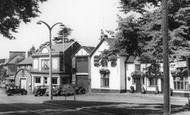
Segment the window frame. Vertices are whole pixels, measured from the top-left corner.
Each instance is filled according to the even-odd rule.
[[[52,77],[52,84],[57,85],[58,84],[58,78],[57,77]],[[56,83],[54,83],[54,80],[56,81]],[[56,79],[56,80],[55,79]]]
[[[109,88],[110,86],[110,74],[108,73],[104,74],[100,74],[101,76],[101,87],[104,88]]]
[[[35,76],[35,83],[40,84],[41,82],[41,77],[39,76]],[[39,79],[38,80],[38,78],[39,78]],[[38,81],[38,82],[37,83],[37,81]]]
[[[44,71],[48,71],[50,66],[49,65],[50,61],[49,63],[49,59],[41,59],[41,70]]]

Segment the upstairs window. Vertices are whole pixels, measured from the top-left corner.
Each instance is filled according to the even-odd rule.
[[[49,59],[42,59],[41,62],[41,69],[44,70],[49,70]]]
[[[100,65],[99,60],[100,62],[100,56],[96,55],[95,57],[94,55],[94,65],[95,67],[99,67]]]
[[[135,71],[140,71],[141,67],[140,64],[135,64]]]
[[[76,68],[78,73],[88,73],[88,57],[76,57]]]
[[[108,61],[106,60],[101,60],[101,63],[102,67],[107,67],[108,65]]]

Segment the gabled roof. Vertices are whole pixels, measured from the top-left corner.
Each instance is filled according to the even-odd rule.
[[[125,62],[130,63],[134,63],[135,59],[135,57],[133,56],[129,56],[128,60]]]
[[[18,65],[32,65],[32,60],[33,62],[32,57],[27,57],[29,58],[25,58],[24,60],[17,64]]]
[[[23,56],[18,55],[16,56],[7,62],[7,64],[16,64],[22,61],[24,58]]]
[[[90,54],[95,48],[96,47],[88,46],[82,46],[82,47],[86,52]]]
[[[102,39],[101,40],[99,43],[94,49],[91,53],[90,56],[91,57],[102,44],[104,41],[108,43],[109,46],[113,45],[115,40],[114,38],[108,38],[106,37]]]
[[[72,42],[64,43],[54,44],[52,45],[52,49],[53,51],[51,52],[61,52],[66,51],[69,47],[75,43],[74,41]]]
[[[73,45],[76,41],[74,41],[65,43],[52,44],[52,55],[60,55],[60,52],[65,52],[69,47]],[[42,50],[43,49],[39,50],[40,51],[35,53],[31,56],[43,56],[46,55],[44,56],[48,55],[46,56],[50,55],[47,53],[43,53],[41,52]],[[48,47],[50,46],[45,46]]]

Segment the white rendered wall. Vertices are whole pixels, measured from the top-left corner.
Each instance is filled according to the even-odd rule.
[[[91,86],[92,89],[106,89],[119,90],[121,89],[120,84],[120,68],[119,70],[120,66],[119,68],[120,64],[120,59],[117,60],[117,66],[115,67],[111,67],[110,62],[108,63],[108,67],[104,67],[105,68],[110,70],[109,82],[109,86],[108,88],[102,87],[101,86],[101,77],[100,72],[99,72],[102,67],[101,66],[97,67],[94,66],[94,56],[99,55],[101,54],[101,50],[102,51],[109,48],[108,44],[106,44],[108,43],[104,41],[102,44],[96,51],[92,56],[91,59]]]

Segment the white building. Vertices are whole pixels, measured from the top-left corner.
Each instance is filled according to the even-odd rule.
[[[100,42],[91,54],[90,63],[90,72],[89,72],[91,80],[91,88],[92,92],[123,92],[131,90],[131,86],[134,87],[134,88],[136,92],[141,92],[143,88],[147,93],[154,93],[159,90],[159,94],[163,92],[163,65],[162,63],[158,64],[159,66],[159,73],[153,73],[150,75],[144,74],[147,73],[147,69],[151,67],[151,63],[146,63],[138,62],[134,57],[130,56],[128,60],[126,60],[126,56],[116,54],[116,62],[114,65],[112,61],[107,61],[105,65],[100,64],[100,57],[102,53],[110,48],[110,43],[111,45],[114,41],[115,40],[110,38],[106,38],[100,41]],[[181,61],[183,62],[179,62],[171,63],[170,66],[170,87],[173,91],[173,94],[184,96],[188,91],[188,78],[186,61]]]

